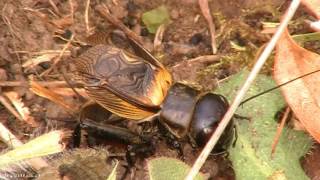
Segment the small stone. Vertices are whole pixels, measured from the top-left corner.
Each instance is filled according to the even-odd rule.
[[[189,43],[193,45],[198,45],[203,39],[203,38],[202,34],[198,33],[195,34],[190,38]]]
[[[141,31],[140,35],[143,36],[148,36],[149,32],[146,27],[142,27],[141,30]]]

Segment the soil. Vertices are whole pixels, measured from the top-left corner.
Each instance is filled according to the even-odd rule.
[[[110,35],[116,28],[100,15],[94,8],[99,4],[104,3],[109,7],[111,14],[120,20],[128,27],[143,38],[144,46],[152,51],[154,34],[149,34],[141,19],[143,13],[164,4],[169,9],[171,22],[165,27],[164,36],[160,48],[156,49],[157,55],[161,61],[172,73],[175,81],[184,81],[205,90],[211,90],[216,87],[218,82],[245,67],[251,67],[254,62],[254,58],[260,47],[270,39],[271,35],[262,33],[263,26],[262,22],[279,22],[279,16],[288,3],[278,0],[210,0],[209,4],[216,28],[216,38],[218,46],[218,53],[222,58],[212,61],[189,63],[191,59],[212,54],[210,36],[207,23],[201,13],[197,0],[131,0],[91,0],[89,11],[89,29],[86,28],[85,16],[86,1],[78,0],[20,0],[0,1],[1,16],[0,25],[0,82],[17,82],[13,85],[7,84],[1,85],[1,92],[16,92],[19,98],[30,111],[30,115],[35,120],[35,124],[17,119],[4,106],[0,106],[0,122],[5,126],[24,143],[33,138],[54,129],[66,129],[73,130],[77,124],[77,117],[72,116],[66,109],[55,103],[39,96],[29,89],[28,83],[31,79],[44,82],[57,81],[64,81],[62,74],[63,68],[67,71],[66,75],[72,80],[78,80],[73,75],[74,66],[69,62],[83,50],[79,45],[87,42],[87,37],[95,32],[105,32]],[[212,179],[227,180],[235,179],[232,165],[225,154],[211,156],[201,170]],[[311,179],[319,179],[319,163],[320,153],[320,145],[315,145],[310,154],[302,162],[304,168]],[[164,138],[160,138],[155,154],[148,158],[163,156],[181,158],[177,150],[173,149],[165,142]],[[84,102],[75,95],[68,86],[63,92],[57,87],[52,87],[52,91],[63,94],[64,101],[74,105],[74,109],[78,109]],[[305,26],[301,19],[310,17],[301,8],[295,18],[298,25],[290,25],[290,31],[297,33],[311,32]],[[193,148],[188,142],[183,142],[184,161],[191,166],[201,150]],[[147,159],[139,158],[136,163],[135,167],[127,179],[134,175],[134,179],[146,179],[145,163]],[[123,125],[135,132],[140,132],[144,125],[140,125],[124,122]],[[40,55],[46,55],[46,60],[35,65],[24,65],[31,59],[38,59]],[[112,153],[124,154],[126,149],[119,147],[113,147],[109,145],[104,145]],[[311,50],[319,52],[319,43],[313,43],[307,42],[306,47]],[[125,171],[126,161],[124,157],[120,158],[120,174]],[[72,36],[75,43],[71,43],[63,54],[60,53]],[[263,72],[270,75],[272,60],[265,67]],[[0,150],[4,152],[8,150],[7,144],[0,142]],[[246,51],[238,51],[230,42],[234,43],[239,47],[243,47]],[[80,148],[88,148],[89,144],[85,142],[80,145]],[[54,50],[58,51],[54,57],[48,56]],[[42,74],[51,68],[50,73]],[[68,146],[72,146],[71,140]]]

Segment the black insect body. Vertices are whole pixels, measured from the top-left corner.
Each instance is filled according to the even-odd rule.
[[[200,98],[196,104],[190,131],[191,137],[195,138],[196,143],[201,147],[205,145],[215,130],[229,107],[228,102],[224,96],[218,94],[208,93]],[[235,127],[234,129],[234,124],[233,119],[228,125],[224,131],[222,135],[214,149],[217,153],[226,151],[233,141],[234,134]]]
[[[163,103],[160,115],[160,121],[176,138],[182,138],[188,135],[195,141],[198,146],[203,147],[209,139],[213,133],[226,112],[229,106],[226,98],[221,95],[210,93],[203,95],[198,91],[182,83],[175,83],[169,90],[168,94]],[[227,126],[227,127],[214,150],[215,153],[225,152],[232,143],[234,135],[234,128],[233,121]]]
[[[138,122],[153,119],[149,117],[157,117],[162,125],[166,127],[177,139],[184,138],[189,135],[199,146],[203,146],[212,134],[227,110],[229,106],[227,101],[223,96],[211,93],[203,94],[197,90],[181,83],[174,83],[172,86],[172,79],[170,74],[163,65],[141,46],[137,43],[133,42],[132,46],[138,56],[129,53],[121,49],[101,44],[91,48],[76,59],[75,63],[77,70],[77,74],[82,80],[84,87],[90,98],[105,109],[121,117]],[[109,126],[103,127],[98,127],[96,123],[92,121],[83,121],[82,126],[93,133],[96,128],[102,135],[104,130],[106,135],[116,138],[129,144],[151,144],[143,137],[131,132],[127,129]],[[218,142],[219,146],[213,150],[216,152],[225,151],[231,144],[234,134],[234,130],[233,123],[230,123],[225,132]]]

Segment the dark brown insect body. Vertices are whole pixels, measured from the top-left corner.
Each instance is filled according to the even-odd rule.
[[[159,114],[159,120],[175,137],[182,138],[189,134],[196,140],[197,144],[202,146],[213,132],[228,108],[228,103],[224,97],[220,95],[209,93],[203,95],[198,91],[182,83],[176,83],[172,85],[172,79],[170,74],[160,62],[138,44],[134,43],[135,48],[140,57],[131,54],[121,49],[101,44],[93,47],[79,57],[75,61],[77,72],[80,77],[89,96],[97,103],[109,111],[121,117],[139,121],[146,119],[151,116]],[[219,140],[220,147],[218,147],[219,151],[224,150],[230,145],[234,134],[233,127],[231,123],[226,130],[224,136]]]

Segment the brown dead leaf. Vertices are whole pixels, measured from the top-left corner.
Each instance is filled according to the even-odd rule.
[[[302,0],[301,2],[307,9],[310,13],[318,19],[320,19],[320,1],[318,0]]]
[[[288,104],[298,118],[302,124],[311,135],[320,143],[320,119],[319,121],[320,113],[320,78],[319,73],[315,73],[304,77],[288,84],[280,88]],[[320,55],[316,54],[305,49],[301,47],[296,43],[292,39],[287,30],[282,36],[278,42],[276,49],[275,63],[274,68],[274,77],[277,83],[278,84],[282,84],[300,76],[320,69]]]
[[[17,92],[11,91],[9,92],[4,92],[4,95],[9,99],[12,104],[16,109],[22,119],[23,120],[33,127],[37,127],[38,125],[39,124],[35,121],[34,117],[32,117],[30,113],[29,108],[25,106],[21,98]]]
[[[52,91],[57,94],[63,96],[69,97],[76,96],[76,95],[72,89],[70,88],[49,88],[50,91]],[[89,99],[88,95],[87,94],[83,88],[75,88],[76,91],[83,97],[87,99]]]
[[[65,110],[71,114],[75,114],[77,111],[77,107],[79,107],[75,104],[67,103],[64,99],[64,97],[60,96],[61,95],[54,93],[56,92],[51,91],[48,89],[42,86],[38,83],[32,80],[30,82],[30,90],[39,96],[43,97],[50,100],[55,103],[60,105],[65,108],[67,109]]]

